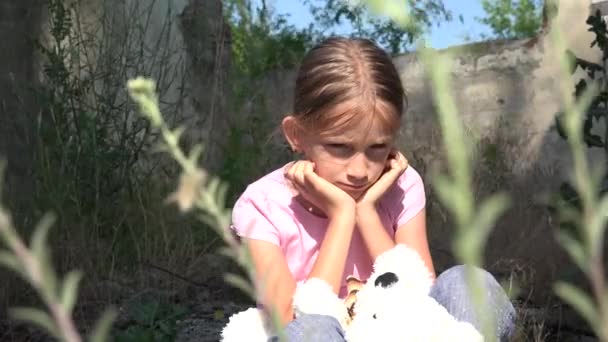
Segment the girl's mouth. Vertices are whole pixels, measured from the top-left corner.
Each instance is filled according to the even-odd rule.
[[[350,191],[361,191],[366,189],[367,185],[368,184],[358,185],[353,185],[342,183],[340,183],[340,187],[345,190]]]

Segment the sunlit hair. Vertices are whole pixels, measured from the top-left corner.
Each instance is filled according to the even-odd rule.
[[[379,120],[388,132],[395,132],[400,125],[401,116],[406,106],[406,96],[398,73],[389,55],[370,40],[359,38],[332,37],[325,40],[309,51],[300,65],[295,86],[293,114],[304,127],[316,131],[330,130],[334,131],[350,127],[351,124],[366,122],[370,124],[375,120]]]

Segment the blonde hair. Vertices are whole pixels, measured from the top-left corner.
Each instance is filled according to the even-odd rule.
[[[370,40],[361,38],[332,37],[323,41],[308,52],[302,61],[297,76],[294,94],[293,115],[300,123],[311,129],[325,129],[329,127],[346,126],[353,122],[361,122],[361,120],[380,119],[387,129],[395,130],[399,127],[402,114],[406,108],[407,100],[400,77],[389,55]],[[342,104],[342,110],[336,114],[335,109]]]

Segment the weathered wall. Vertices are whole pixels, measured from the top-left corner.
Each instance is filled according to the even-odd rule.
[[[77,50],[80,54],[82,65],[71,64],[72,72],[85,78],[95,72],[97,94],[114,91],[116,87],[120,88],[113,105],[128,100],[125,85],[129,77],[140,76],[152,77],[156,80],[164,113],[171,124],[185,125],[190,128],[184,139],[193,142],[208,141],[204,162],[210,169],[217,169],[221,163],[220,145],[224,137],[223,121],[216,119],[224,114],[225,84],[223,80],[229,65],[229,29],[223,21],[221,0],[121,1],[73,0],[64,2],[76,5],[78,17],[73,23],[80,39]],[[49,15],[45,0],[5,0],[0,5],[0,142],[0,156],[8,158],[9,166],[5,192],[11,204],[30,197],[24,194],[31,193],[31,124],[36,116],[46,114],[38,109],[31,88],[41,81],[41,56],[37,54],[31,41],[49,39]],[[111,81],[101,76],[105,72],[113,77]],[[92,95],[91,102],[101,99]],[[131,116],[138,115],[130,111]]]
[[[174,117],[174,124],[187,126],[188,130],[184,137],[186,148],[194,142],[204,141],[206,148],[203,162],[209,169],[216,170],[221,164],[221,149],[226,130],[225,121],[218,119],[225,115],[225,101],[228,89],[224,81],[230,64],[230,34],[228,25],[223,21],[221,0],[199,0],[145,1],[134,0],[130,1],[115,1],[109,7],[107,0],[104,4],[107,13],[118,14],[118,18],[123,20],[120,26],[122,30],[113,33],[118,36],[124,36],[135,27],[146,27],[143,40],[149,49],[156,52],[155,56],[146,60],[147,67],[130,75],[132,77],[136,75],[150,76],[158,80],[158,87],[162,94],[161,100],[169,105],[162,109],[167,119]]]
[[[475,182],[480,197],[492,191],[507,189],[513,200],[511,208],[498,222],[487,246],[487,267],[497,273],[508,273],[517,270],[525,287],[535,288],[534,295],[550,294],[551,282],[557,279],[570,279],[577,273],[562,249],[554,240],[555,222],[542,203],[545,195],[558,189],[560,183],[570,175],[571,167],[567,144],[558,135],[553,125],[555,114],[561,109],[563,96],[559,88],[560,80],[556,56],[549,30],[563,30],[566,45],[582,58],[598,60],[599,54],[589,48],[592,37],[587,30],[588,3],[581,1],[561,1],[557,20],[539,37],[524,40],[488,42],[447,49],[443,52],[455,54],[451,71],[453,94],[461,117],[468,132],[480,139],[476,149]],[[442,145],[428,83],[416,54],[395,57],[408,91],[411,105],[405,116],[402,140],[402,146],[426,176],[430,198],[429,223],[431,242],[440,263],[451,263],[449,236],[453,233],[449,218],[433,196],[431,170],[434,164],[442,161]],[[603,163],[602,154],[591,154],[594,162]],[[574,82],[580,78],[578,74],[566,81]]]
[[[224,81],[230,62],[229,27],[223,20],[221,0],[174,0],[168,1],[112,0],[108,1],[90,0],[73,0],[77,5],[78,27],[74,28],[82,36],[90,35],[95,39],[89,39],[78,49],[88,63],[95,65],[95,72],[114,74],[119,73],[118,83],[109,87],[122,87],[116,101],[130,101],[124,88],[128,79],[137,76],[150,77],[156,81],[161,111],[172,126],[183,125],[189,127],[183,139],[186,148],[193,142],[206,141],[206,151],[203,161],[208,168],[215,169],[221,164],[221,153],[217,147],[223,143],[224,122],[218,119],[224,112],[227,87]],[[96,92],[108,91],[106,77],[97,77]]]

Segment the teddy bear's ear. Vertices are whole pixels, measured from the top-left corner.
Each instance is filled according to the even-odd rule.
[[[387,272],[377,277],[374,284],[376,287],[379,286],[383,288],[387,288],[395,283],[399,280],[396,274],[391,272]]]
[[[347,308],[348,314],[347,325],[353,320],[355,315],[354,312],[354,307],[357,300],[357,294],[359,290],[363,287],[363,282],[359,279],[351,275],[346,278],[347,288],[347,296],[344,301]]]
[[[346,278],[347,292],[347,293],[351,293],[354,290],[358,291],[362,288],[363,284],[363,282],[359,279],[352,275],[350,275]]]

